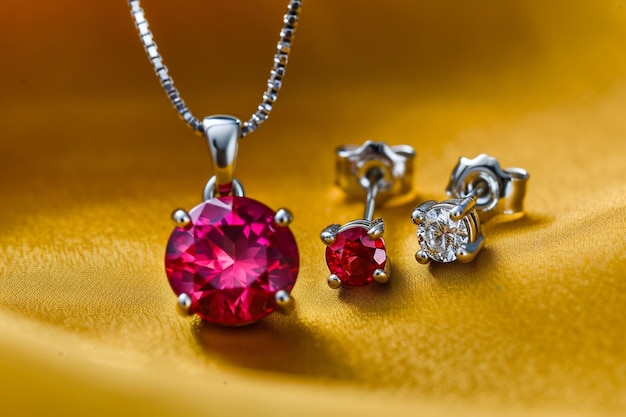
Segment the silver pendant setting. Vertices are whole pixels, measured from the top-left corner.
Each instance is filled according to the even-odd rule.
[[[216,324],[230,326],[241,326],[261,319],[274,311],[289,313],[294,307],[294,299],[290,294],[294,286],[299,268],[299,256],[296,242],[289,226],[294,217],[288,209],[273,210],[258,201],[245,197],[243,188],[234,175],[239,139],[241,135],[241,123],[238,119],[227,116],[214,116],[202,120],[214,164],[215,174],[206,184],[203,195],[205,201],[188,212],[181,209],[175,210],[172,217],[177,224],[168,242],[165,258],[165,267],[169,283],[177,297],[179,310],[189,314],[196,314],[204,320]]]

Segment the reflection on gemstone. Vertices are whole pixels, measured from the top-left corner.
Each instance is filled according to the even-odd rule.
[[[450,212],[454,207],[454,205],[445,205],[439,204],[426,212],[418,226],[417,235],[419,243],[423,251],[432,259],[439,262],[454,262],[457,258],[456,253],[458,249],[462,248],[469,242],[469,236],[467,224],[463,219],[455,221],[450,218]]]
[[[298,252],[295,240],[289,228],[276,226],[273,219],[275,214],[270,208],[254,200],[243,197],[225,196],[209,200],[190,210],[191,226],[187,228],[177,227],[173,232],[168,243],[165,259],[166,271],[170,285],[177,295],[184,293],[191,297],[190,311],[205,320],[222,325],[240,325],[258,320],[276,310],[275,293],[282,289],[289,293],[294,286],[299,266]]]
[[[326,248],[326,261],[331,273],[336,275],[341,281],[342,285],[349,286],[364,286],[375,282],[373,275],[377,269],[384,270],[387,260],[385,241],[381,238],[374,240],[369,237],[368,232],[368,228],[357,226],[342,231],[338,233],[334,242]]]

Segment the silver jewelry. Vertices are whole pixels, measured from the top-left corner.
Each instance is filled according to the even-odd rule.
[[[302,0],[290,0],[288,6],[288,10],[283,19],[283,26],[280,32],[280,36],[277,46],[277,51],[274,56],[273,65],[267,83],[267,89],[263,94],[262,100],[248,121],[243,123],[241,130],[241,138],[253,132],[267,119],[277,98],[281,86],[288,60],[302,3]],[[129,0],[132,15],[141,40],[156,74],[172,104],[186,123],[194,130],[204,135],[203,123],[192,114],[181,97],[158,50],[139,0]]]
[[[418,263],[427,264],[432,260],[444,263],[456,261],[471,262],[485,245],[485,239],[481,229],[481,220],[485,222],[496,216],[503,215],[515,220],[523,215],[523,203],[529,174],[524,169],[516,168],[502,169],[495,158],[482,154],[473,159],[462,157],[452,172],[446,192],[452,199],[440,202],[432,200],[424,202],[415,208],[412,214],[412,220],[417,226],[417,236],[420,247],[415,256]]]
[[[178,209],[171,215],[177,226],[169,238],[165,258],[166,275],[177,298],[180,311],[196,314],[205,320],[216,324],[238,326],[256,321],[275,311],[287,313],[295,306],[290,293],[295,283],[299,267],[299,256],[297,246],[289,225],[294,218],[287,209],[273,210],[258,201],[245,197],[242,185],[234,176],[239,140],[256,129],[269,116],[281,86],[302,2],[295,0],[289,2],[268,83],[268,88],[258,109],[247,122],[242,123],[239,119],[229,116],[209,116],[200,121],[187,108],[163,63],[139,0],[130,0],[129,4],[139,35],[156,73],[171,102],[187,124],[205,136],[211,153],[215,174],[206,184],[203,194],[203,202],[189,211]]]
[[[351,196],[366,196],[366,201],[364,218],[351,221],[342,226],[338,224],[331,224],[322,231],[320,236],[326,247],[326,261],[331,273],[328,279],[328,285],[335,290],[341,286],[356,287],[368,285],[374,282],[385,283],[390,280],[390,262],[387,256],[383,237],[385,226],[383,218],[374,218],[375,201],[378,195],[383,199],[404,194],[412,189],[413,160],[415,156],[415,150],[408,145],[390,146],[382,142],[367,141],[360,147],[350,145],[339,148],[336,153],[337,159],[336,184]]]

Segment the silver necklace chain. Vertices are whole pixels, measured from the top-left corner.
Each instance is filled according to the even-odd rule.
[[[263,93],[262,100],[248,121],[244,122],[241,131],[242,138],[256,130],[268,117],[277,98],[285,72],[302,2],[301,0],[289,0],[288,10],[283,19],[284,24],[280,34],[280,39],[277,45],[277,51],[274,57],[273,65],[267,83],[267,90]],[[174,84],[167,68],[163,63],[163,59],[158,50],[139,0],[129,0],[129,4],[139,35],[156,74],[169,99],[184,121],[197,132],[204,133],[202,121],[197,119],[187,107]]]

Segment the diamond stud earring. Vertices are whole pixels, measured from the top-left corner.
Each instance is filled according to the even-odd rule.
[[[473,159],[462,157],[452,173],[446,192],[452,199],[439,202],[433,200],[424,202],[415,208],[412,214],[412,220],[417,226],[417,236],[420,247],[415,256],[419,263],[426,264],[433,260],[442,263],[452,262],[458,260],[464,263],[471,262],[485,245],[485,239],[481,229],[481,220],[485,222],[498,215],[504,215],[511,219],[516,219],[523,216],[523,201],[529,174],[524,169],[518,168],[502,169],[495,158],[482,154]]]
[[[344,225],[332,224],[321,231],[321,238],[326,247],[326,260],[330,273],[328,284],[331,288],[336,289],[342,286],[353,287],[362,287],[376,282],[387,283],[390,277],[390,262],[387,257],[385,243],[383,237],[385,226],[383,218],[374,218],[375,201],[377,197],[382,199],[405,194],[412,189],[412,174],[415,152],[413,148],[407,145],[390,146],[382,142],[367,141],[361,146],[348,145],[338,149],[336,155],[336,184],[350,196],[366,196],[366,201],[364,218],[351,221]]]

